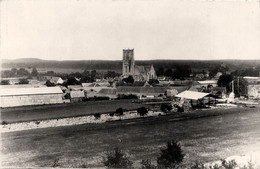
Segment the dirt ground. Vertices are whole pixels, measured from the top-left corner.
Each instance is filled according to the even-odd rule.
[[[103,167],[102,160],[105,156],[106,152],[111,150],[115,147],[119,147],[128,153],[135,166],[139,166],[141,159],[150,159],[155,162],[161,148],[166,144],[166,142],[172,139],[178,140],[182,145],[185,155],[184,164],[190,164],[198,160],[204,162],[209,162],[235,155],[242,155],[252,151],[260,151],[260,108],[231,108],[233,109],[215,110],[207,110],[194,112],[186,115],[190,119],[178,120],[173,116],[164,116],[149,118],[143,118],[131,120],[110,122],[102,124],[88,124],[76,126],[63,127],[39,129],[17,132],[3,133],[1,138],[2,148],[2,165],[5,167],[49,167],[53,166],[55,162],[60,167]]]

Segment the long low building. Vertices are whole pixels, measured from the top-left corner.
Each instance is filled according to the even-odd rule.
[[[25,88],[4,88],[0,87],[0,97],[1,107],[11,107],[22,106],[35,105],[52,104],[63,103],[63,93],[60,87],[55,87]]]

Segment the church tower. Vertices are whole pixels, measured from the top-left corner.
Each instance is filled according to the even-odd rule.
[[[129,77],[127,76],[132,75],[133,77],[134,73],[135,62],[134,57],[134,49],[123,49],[123,73],[122,71],[123,77]]]

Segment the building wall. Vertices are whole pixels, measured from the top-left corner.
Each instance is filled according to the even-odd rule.
[[[248,93],[248,97],[256,98],[260,98],[260,85],[248,85],[247,92]]]
[[[60,94],[54,94],[36,95],[30,95],[12,96],[1,96],[0,98],[1,103],[1,107],[13,107],[20,106],[35,105],[52,104],[63,103],[63,98],[62,100],[63,93],[58,93]]]

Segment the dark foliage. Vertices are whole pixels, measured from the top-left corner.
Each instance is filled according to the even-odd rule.
[[[50,82],[50,80],[47,80],[45,84],[45,85],[49,87],[56,86],[54,83]]]
[[[166,113],[172,110],[172,106],[168,104],[162,104],[161,107],[161,111],[165,112]]]
[[[99,119],[101,116],[101,114],[99,113],[95,113],[94,115],[95,119]]]
[[[6,125],[9,124],[5,121],[2,121],[1,124],[2,125]]]
[[[24,79],[19,79],[19,84],[29,84],[29,81],[28,80],[23,78]]]
[[[142,160],[141,163],[142,167],[140,168],[145,169],[157,169],[157,166],[152,164],[150,159],[146,159],[148,160]]]
[[[10,84],[9,80],[1,80],[1,85],[10,85]]]
[[[157,70],[156,71],[157,76],[163,76],[164,74],[164,69],[165,68],[161,67]]]
[[[38,76],[38,72],[36,68],[34,66],[31,73],[31,76]]]
[[[159,84],[159,81],[156,79],[149,79],[148,83],[151,85],[154,85]]]
[[[105,160],[103,162],[104,165],[110,168],[132,168],[132,166],[133,162],[129,160],[129,159],[126,155],[121,149],[117,148],[115,148],[114,151],[108,152],[107,151],[107,156]]]
[[[161,166],[166,167],[166,168],[171,166],[175,166],[183,161],[184,156],[183,152],[181,148],[181,146],[177,141],[173,140],[169,142],[168,142],[166,147],[161,149],[161,153],[159,157],[157,158],[157,162],[159,166]]]
[[[139,108],[137,109],[137,113],[141,116],[143,116],[147,114],[148,112],[148,110],[144,107]]]
[[[134,83],[134,79],[133,76],[129,75],[131,76],[129,76],[126,78],[122,79],[122,81],[126,83],[133,84]]]
[[[116,108],[115,115],[118,116],[122,116],[123,114],[123,108],[118,108],[117,110]]]
[[[231,83],[233,79],[233,76],[231,75],[221,75],[219,78],[217,83],[219,87],[226,87],[227,91],[227,92],[231,92],[232,88],[231,90]]]

